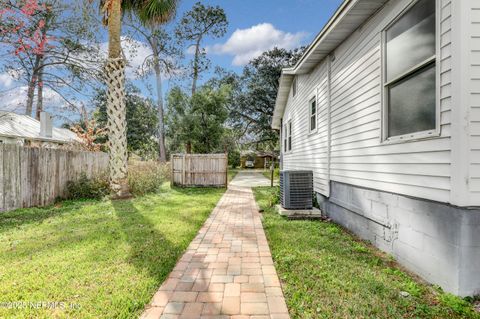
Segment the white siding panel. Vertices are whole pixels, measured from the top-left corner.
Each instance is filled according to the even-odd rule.
[[[382,29],[404,8],[408,1],[392,1],[362,28],[362,32],[355,34],[342,44],[335,52],[335,60],[332,66],[332,96],[331,179],[366,187],[382,186],[383,190],[395,191],[408,195],[415,195],[419,188],[423,188],[423,197],[435,200],[448,201],[450,185],[450,149],[449,138],[451,83],[451,34],[450,30],[451,18],[451,10],[449,1],[444,1],[440,15],[441,24],[440,37],[440,52],[441,74],[440,78],[441,116],[441,138],[398,144],[381,144],[381,54],[380,45]],[[389,156],[394,156],[396,163],[388,164],[376,164],[378,155],[383,155],[385,160]],[[346,120],[336,115],[348,109],[348,114],[359,114],[364,116],[349,116]],[[405,164],[410,161],[416,161],[420,164]],[[356,161],[349,161],[349,157],[353,157]]]
[[[328,63],[324,59],[310,74],[298,76],[298,92],[295,98],[290,95],[284,114],[284,123],[292,119],[292,152],[283,155],[283,169],[312,169],[314,173],[314,186],[316,191],[328,196],[328,185],[329,179],[350,184],[439,201],[446,202],[450,199],[451,156],[450,152],[451,92],[451,20],[451,0],[441,0],[440,25],[439,35],[440,47],[438,62],[440,66],[440,81],[439,86],[441,135],[436,138],[393,144],[381,143],[381,134],[381,31],[410,2],[407,0],[392,0],[344,42],[332,53],[331,72],[331,105],[330,120],[331,124],[330,163],[328,157],[328,122],[327,113],[329,100],[327,94]],[[318,130],[312,134],[308,134],[308,102],[316,90],[318,97]],[[480,146],[478,157],[480,163]]]
[[[328,147],[328,104],[329,100],[328,95],[328,71],[326,63],[322,63],[317,66],[311,74],[298,77],[298,94],[294,97],[290,96],[284,116],[284,123],[290,119],[292,122],[292,150],[283,156],[283,169],[288,170],[312,170],[314,173],[314,190],[329,197]],[[309,134],[309,102],[316,93],[317,97],[317,130]]]
[[[470,64],[471,68],[470,91],[470,151],[471,157],[469,186],[471,202],[475,205],[480,205],[480,177],[480,94],[480,11],[480,1],[470,0],[471,9],[470,34],[471,43],[470,50]]]

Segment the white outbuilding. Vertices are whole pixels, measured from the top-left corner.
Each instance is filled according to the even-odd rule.
[[[82,142],[75,133],[67,129],[63,128],[54,127],[50,116],[47,112],[42,112],[39,121],[29,116],[10,112],[0,111],[0,143],[7,144],[19,144],[17,145],[57,148],[71,147]]]

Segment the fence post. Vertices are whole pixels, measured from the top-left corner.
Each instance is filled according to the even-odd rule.
[[[170,158],[171,172],[171,187],[175,186],[175,174],[174,167],[175,159],[175,155],[172,154]]]
[[[228,183],[229,185],[228,176],[228,153],[225,153],[225,157],[226,173],[226,179],[225,188],[229,189],[228,188]]]
[[[186,166],[185,168],[186,162],[186,154],[183,154],[182,161],[182,186],[185,186],[185,182]]]

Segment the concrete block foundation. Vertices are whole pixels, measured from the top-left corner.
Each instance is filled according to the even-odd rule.
[[[421,199],[364,188],[332,181],[330,196],[327,200],[321,201],[321,208],[332,220],[342,225],[387,253],[391,254],[403,265],[429,282],[440,285],[445,291],[462,296],[480,295],[480,209],[471,209],[456,207],[443,203],[427,201]]]

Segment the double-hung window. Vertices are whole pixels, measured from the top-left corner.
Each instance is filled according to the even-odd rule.
[[[282,138],[283,136],[283,151],[286,152],[287,150],[287,124],[284,124],[283,127]]]
[[[292,149],[292,124],[291,119],[288,123],[288,132],[287,130],[288,138],[288,151],[291,151]]]
[[[309,103],[309,132],[312,132],[316,130],[317,122],[317,112],[316,97],[315,97],[311,99]]]
[[[292,85],[292,97],[295,97],[296,96],[297,88],[297,80],[296,76],[293,80]]]
[[[437,127],[436,84],[436,0],[418,0],[399,17],[384,30],[383,39],[384,51],[384,100],[385,104],[384,135],[386,139],[395,138],[414,138],[419,136],[421,132],[427,135],[433,133]]]

